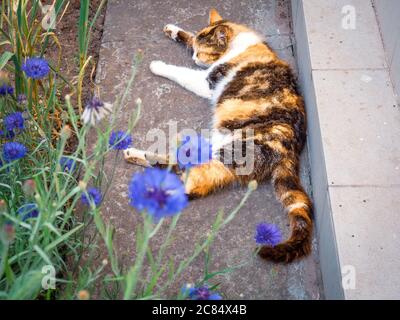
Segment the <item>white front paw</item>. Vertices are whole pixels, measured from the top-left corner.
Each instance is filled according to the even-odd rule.
[[[159,60],[155,61],[152,61],[150,64],[150,69],[153,74],[160,75],[164,75],[167,68],[167,64]]]
[[[182,30],[182,29],[172,24],[167,24],[164,28],[163,30],[167,37],[168,37],[176,41],[177,39],[178,32]]]

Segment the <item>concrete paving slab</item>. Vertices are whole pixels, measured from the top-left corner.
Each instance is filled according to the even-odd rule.
[[[395,217],[398,205],[396,195],[400,186],[399,167],[399,146],[398,141],[400,116],[389,74],[378,26],[371,1],[334,1],[328,3],[311,0],[292,0],[292,8],[297,7],[295,28],[297,60],[299,64],[299,79],[305,98],[309,121],[308,134],[309,155],[312,167],[312,182],[318,233],[318,242],[325,297],[329,299],[398,299],[398,275],[393,270],[398,269],[398,259],[393,257],[398,246],[397,237],[399,226]],[[349,9],[342,11],[343,6],[351,6],[356,10],[356,29],[342,29],[341,20]],[[356,273],[354,289],[350,289],[352,270]]]
[[[400,43],[398,36],[394,36],[394,33],[398,33],[400,30],[400,19],[397,18],[400,12],[400,2],[396,0],[373,0],[373,2],[381,33],[383,39],[384,47],[387,57],[388,64],[390,65],[393,58],[395,49],[397,44]]]
[[[394,52],[391,68],[391,76],[394,88],[396,95],[396,100],[398,104],[399,107],[400,105],[400,41],[399,41]]]
[[[322,135],[328,180],[329,185],[400,185],[400,147],[396,140],[400,133],[400,114],[393,93],[393,89],[386,70],[364,70],[334,71],[328,71],[314,71],[314,77],[320,125],[324,128]]]
[[[321,6],[321,1],[315,0],[303,1],[304,12],[307,26],[310,51],[312,56],[312,69],[346,69],[369,68],[385,68],[385,58],[374,11],[370,1],[362,0],[347,0],[327,1]],[[354,11],[354,30],[348,19]],[[344,22],[345,27],[341,24]]]
[[[147,148],[151,143],[144,138],[151,127],[167,130],[169,121],[177,121],[179,130],[185,128],[208,128],[211,114],[207,102],[182,89],[170,81],[153,76],[148,69],[150,61],[157,59],[178,65],[193,66],[189,52],[163,35],[162,28],[166,23],[174,23],[184,28],[195,31],[206,25],[209,8],[216,7],[224,17],[250,25],[266,37],[281,56],[286,57],[294,64],[293,54],[291,46],[290,9],[288,1],[258,0],[235,1],[229,0],[223,2],[210,0],[200,2],[177,0],[136,2],[126,0],[109,1],[108,5],[97,78],[104,100],[112,100],[121,89],[120,83],[128,77],[130,64],[135,51],[140,48],[144,51],[144,59],[134,87],[131,91],[127,104],[117,119],[121,130],[127,126],[128,116],[138,96],[143,99],[143,113],[140,121],[134,132],[134,145],[139,148]],[[229,299],[321,299],[317,245],[314,240],[313,255],[289,265],[273,264],[257,259],[249,262],[247,266],[220,278],[222,294]],[[254,227],[263,220],[278,224],[287,236],[289,231],[288,220],[279,203],[275,199],[270,184],[263,184],[252,196],[236,218],[219,235],[212,249],[214,259],[212,263],[213,269],[225,268],[249,259],[254,245]],[[188,256],[193,249],[195,241],[207,233],[219,208],[232,209],[240,200],[245,190],[237,187],[225,190],[205,198],[193,201],[181,217],[174,246],[167,253],[177,261]],[[121,159],[116,170],[116,176],[101,214],[116,228],[115,242],[125,267],[135,259],[134,249],[135,227],[140,221],[137,213],[128,206],[127,187],[133,173],[143,169],[124,163]],[[198,259],[181,278],[181,282],[169,291],[172,295],[183,283],[197,281],[202,277],[203,259]],[[306,151],[302,158],[302,179],[306,189],[310,191],[308,159]],[[162,242],[165,227],[152,244],[156,247]],[[111,158],[105,163],[110,171]]]
[[[400,188],[382,187],[331,187],[330,193],[333,217],[337,238],[339,258],[346,284],[344,292],[347,299],[400,299],[400,278],[396,276],[400,267],[400,258],[399,254],[400,242],[399,232],[400,228],[400,222],[397,218],[398,208],[400,204],[399,194]],[[345,277],[351,277],[354,271],[354,283]],[[372,224],[371,228],[365,227]]]

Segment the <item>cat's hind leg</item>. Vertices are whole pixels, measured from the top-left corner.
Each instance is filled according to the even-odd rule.
[[[182,179],[185,183],[186,193],[192,198],[203,197],[216,190],[226,186],[236,181],[237,179],[236,175],[227,167],[219,160],[211,160],[210,162],[206,163],[193,167],[188,171],[183,173]]]
[[[124,151],[124,157],[127,162],[146,167],[160,167],[165,168],[171,165],[171,170],[181,176],[181,180],[185,183],[185,189],[190,198],[194,198],[203,197],[218,189],[222,188],[238,180],[237,177],[232,170],[227,167],[219,160],[211,160],[210,162],[195,166],[182,173],[177,164],[169,164],[169,157],[166,155],[159,155],[146,151],[134,148],[130,148],[125,150]]]
[[[158,154],[148,151],[138,149],[134,148],[129,148],[123,151],[125,161],[132,164],[137,165],[144,167],[156,167],[165,169],[169,168],[173,172],[179,175],[182,174],[182,170],[179,167],[176,161],[171,161],[171,159],[168,155],[164,154]]]
[[[123,151],[125,161],[134,164],[146,167],[158,166],[165,167],[169,165],[169,159],[168,155],[160,155],[147,151],[134,148],[129,148]]]
[[[193,44],[194,35],[193,34],[182,29],[172,24],[167,24],[164,28],[163,30],[166,36],[170,38],[175,41],[180,42],[184,44],[190,48],[192,48]]]

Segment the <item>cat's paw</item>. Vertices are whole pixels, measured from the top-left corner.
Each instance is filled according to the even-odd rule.
[[[172,40],[177,41],[178,37],[178,32],[181,31],[182,31],[182,29],[172,24],[167,24],[163,29],[163,31],[167,37],[171,38]]]
[[[154,61],[153,60],[150,64],[150,69],[153,74],[158,75],[164,75],[166,71],[167,67],[167,64],[162,61],[158,60]]]

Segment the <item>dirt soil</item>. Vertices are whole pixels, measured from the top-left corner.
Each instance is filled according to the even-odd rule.
[[[61,53],[60,72],[62,76],[70,82],[74,83],[79,72],[79,56],[78,29],[80,10],[80,0],[71,0],[63,7],[58,19],[57,19],[55,32],[61,46]],[[100,13],[92,30],[89,47],[88,56],[92,56],[91,63],[87,68],[83,83],[82,102],[84,106],[93,94],[95,87],[94,82],[101,43],[105,14],[107,5],[104,5]],[[56,43],[52,42],[47,49],[46,56],[55,66],[58,62],[60,51]],[[89,22],[92,20],[102,0],[92,0],[90,3]],[[77,141],[76,137],[72,136],[68,142],[65,152],[68,153],[74,151]],[[65,95],[72,92],[72,88],[65,85],[60,93],[62,102]],[[71,100],[74,107],[77,108],[77,98],[74,94]],[[61,128],[55,128],[57,133]],[[54,116],[59,119],[60,114]],[[53,1],[47,1],[48,5]]]
[[[61,66],[60,71],[64,77],[70,81],[79,73],[79,62],[78,29],[78,25],[80,9],[80,0],[70,0],[67,6],[61,21],[57,20],[56,29],[56,34],[62,47]],[[92,64],[90,70],[84,80],[83,87],[83,103],[85,103],[92,95],[94,87],[94,79],[89,75],[91,74],[94,76],[96,72],[96,67],[99,55],[105,15],[106,9],[106,4],[97,19],[92,32],[88,55],[92,57]],[[92,0],[90,3],[89,21],[92,20],[102,0]],[[46,54],[52,61],[57,61],[58,57],[58,47],[53,43]],[[63,93],[67,93],[70,91],[66,87]],[[46,1],[49,3],[53,1]]]

